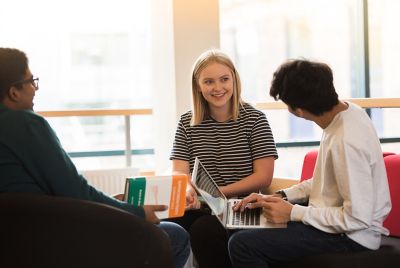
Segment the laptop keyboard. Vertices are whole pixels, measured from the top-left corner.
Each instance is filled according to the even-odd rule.
[[[260,222],[261,208],[250,209],[246,208],[243,212],[239,211],[233,211],[232,209],[233,215],[232,223],[233,225],[242,226],[255,226],[260,225]]]

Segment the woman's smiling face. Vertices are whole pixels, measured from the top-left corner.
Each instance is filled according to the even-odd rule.
[[[234,86],[232,72],[230,68],[222,64],[218,63],[212,63],[201,71],[198,80],[198,84],[201,92],[203,96],[208,103],[211,111],[215,109],[223,109],[229,111],[231,107],[231,99],[233,94],[233,90]]]

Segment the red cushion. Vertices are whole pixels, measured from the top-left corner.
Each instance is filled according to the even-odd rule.
[[[383,225],[390,230],[390,236],[395,236],[400,237],[400,155],[389,155],[384,158],[387,174],[390,191],[392,206],[391,212],[390,212]]]

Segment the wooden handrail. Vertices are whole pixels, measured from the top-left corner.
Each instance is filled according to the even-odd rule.
[[[364,108],[400,108],[400,98],[352,98],[350,99],[344,99],[344,100],[352,102]],[[256,103],[255,106],[259,109],[263,110],[278,109],[287,109],[287,105],[280,101],[277,102],[270,102]]]
[[[141,115],[153,115],[153,109],[148,108],[146,109],[93,109],[71,110],[45,111],[38,111],[37,113],[45,117],[58,117],[81,116],[118,116]],[[352,102],[364,108],[400,108],[400,98],[353,98],[349,99],[343,99]],[[264,102],[256,103],[255,106],[259,109],[264,110],[283,109],[287,109],[287,105],[280,101],[275,102]]]
[[[131,152],[132,152],[131,147],[131,132],[130,127],[131,123],[131,116],[144,115],[152,115],[153,112],[152,109],[88,109],[86,110],[73,110],[51,111],[38,111],[37,113],[45,117],[62,117],[85,116],[123,116],[125,119],[125,146],[126,166],[131,167],[131,162],[132,157]]]
[[[86,109],[84,110],[71,110],[49,111],[38,111],[37,113],[45,117],[59,117],[80,116],[118,116],[141,115],[152,115],[153,111],[152,109]]]
[[[352,99],[348,99],[348,101],[352,102],[364,108],[400,108],[400,98],[354,98]]]
[[[37,113],[45,117],[60,117],[83,116],[123,116],[125,117],[126,155],[126,163],[129,167],[131,163],[130,121],[130,117],[136,115],[153,115],[153,109],[148,109],[93,109],[71,110],[45,111],[37,111]],[[364,108],[400,108],[400,98],[355,98],[351,99],[345,99],[357,104]],[[287,106],[281,100],[276,102],[265,102],[253,104],[260,110],[287,109]],[[153,171],[141,172],[144,174],[153,174]],[[289,183],[294,182],[291,179]]]

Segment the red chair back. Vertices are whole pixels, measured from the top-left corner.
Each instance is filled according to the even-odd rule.
[[[318,155],[318,150],[312,150],[314,151],[309,151],[305,156],[303,162],[302,170],[301,175],[300,181],[303,181],[312,178],[313,176],[315,166],[317,157]]]
[[[383,157],[385,157],[391,155],[395,155],[395,153],[391,152],[383,152]]]
[[[400,155],[389,155],[384,158],[387,174],[390,191],[390,195],[392,204],[392,209],[388,216],[385,220],[383,224],[390,232],[390,235],[400,237]]]
[[[312,178],[313,176],[315,166],[317,157],[318,155],[318,150],[312,150],[314,151],[309,151],[305,156],[303,162],[302,170],[301,175],[300,181],[303,181]],[[383,157],[389,156],[391,155],[395,155],[395,153],[389,152],[383,152]]]

